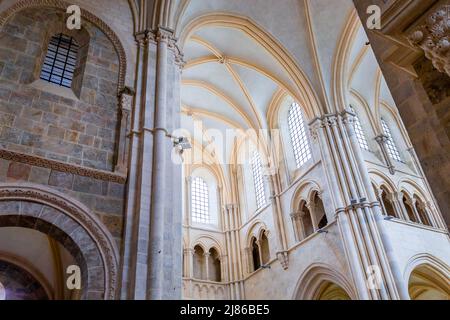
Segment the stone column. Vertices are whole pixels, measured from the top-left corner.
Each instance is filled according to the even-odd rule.
[[[388,168],[391,174],[394,175],[395,173],[395,167],[391,158],[389,155],[389,154],[386,147],[386,142],[388,141],[388,137],[386,135],[382,134],[381,134],[376,137],[375,138],[376,142],[379,144],[383,157]]]
[[[316,204],[312,202],[312,199],[311,201],[307,203],[306,207],[307,207],[309,211],[311,216],[311,220],[313,225],[313,229],[315,233],[318,229],[318,225],[319,221],[317,221],[316,209]]]
[[[227,270],[228,256],[224,254],[222,254],[220,259],[221,267],[221,282],[229,282],[229,278]]]
[[[247,263],[247,270],[249,274],[253,272],[254,267],[253,263],[252,248],[248,247],[247,246],[244,250]]]
[[[149,227],[150,217],[150,200],[151,188],[150,184],[152,168],[152,153],[151,144],[152,134],[142,129],[147,126],[151,126],[153,119],[147,101],[148,96],[152,94],[151,90],[153,82],[147,70],[152,64],[149,58],[151,32],[143,31],[136,35],[138,51],[136,83],[136,97],[132,117],[130,140],[130,161],[128,181],[127,200],[124,234],[124,242],[122,254],[121,293],[121,299],[146,300],[146,293],[148,262]]]
[[[186,204],[186,210],[184,219],[184,223],[185,225],[190,227],[192,222],[191,219],[192,204],[191,202],[192,196],[191,198],[192,178],[191,176],[185,178],[185,182],[186,186],[185,190],[186,190],[185,194]]]
[[[210,256],[211,256],[209,252],[205,252],[204,254],[205,266],[205,280],[211,280],[209,268],[209,264]]]
[[[408,221],[410,220],[403,203],[403,194],[398,192],[394,192],[394,193],[388,195],[388,197],[395,209],[399,218]]]
[[[409,299],[409,294],[406,283],[404,283],[402,271],[401,271],[392,246],[391,240],[384,227],[384,222],[383,213],[377,201],[377,198],[385,210],[384,205],[381,199],[381,195],[377,197],[371,183],[369,175],[356,135],[354,128],[354,115],[345,111],[342,115],[341,122],[345,126],[344,141],[348,136],[350,150],[355,154],[355,161],[352,163],[356,166],[355,170],[359,175],[361,179],[356,179],[356,183],[361,192],[361,198],[365,195],[368,199],[360,198],[360,201],[364,208],[368,224],[369,230],[374,240],[375,249],[380,259],[381,266],[384,271],[387,292],[391,299]]]
[[[418,223],[425,224],[422,220],[416,206],[416,199],[411,199],[413,200],[409,200],[409,204],[412,208],[414,215]]]
[[[160,28],[158,30],[138,32],[136,36],[138,44],[138,63],[136,81],[136,95],[130,142],[130,161],[124,241],[122,275],[122,299],[180,299],[182,288],[182,207],[181,199],[182,185],[181,166],[170,161],[173,150],[172,142],[165,134],[179,127],[180,91],[180,81],[179,52],[170,31]]]
[[[229,204],[224,206],[225,237],[227,242],[228,267],[228,271],[230,286],[230,298],[233,299],[239,300],[244,298],[243,277],[243,272],[241,252],[240,247],[241,249],[239,230],[238,207],[236,204]]]
[[[384,204],[383,197],[382,199],[383,191],[381,190],[377,190],[376,194],[376,198],[380,204],[380,205],[382,209],[382,214],[386,216],[388,215],[387,212],[386,208]]]
[[[356,290],[358,299],[366,300],[370,298],[368,291],[365,285],[365,272],[358,253],[358,247],[355,238],[352,234],[352,228],[350,224],[350,220],[345,208],[345,195],[339,190],[339,185],[342,179],[339,175],[339,169],[336,168],[334,156],[332,152],[332,145],[333,141],[328,142],[328,133],[326,129],[327,124],[322,118],[315,118],[310,125],[312,136],[318,141],[320,153],[324,164],[324,170],[332,198],[333,204],[336,209],[336,219],[344,244],[346,255]]]
[[[273,217],[278,248],[276,255],[284,270],[288,269],[288,246],[287,242],[285,226],[284,222],[282,206],[279,195],[281,191],[279,171],[275,167],[271,167],[269,163],[267,178],[271,195],[270,200],[271,198],[272,203]]]
[[[304,238],[302,230],[304,228],[300,228],[301,221],[300,212],[294,212],[290,214],[291,219],[294,231],[294,235],[296,242],[299,242]]]
[[[438,215],[437,210],[432,201],[427,201],[425,204],[425,208],[423,209],[427,212],[426,213],[430,220],[431,225],[436,228],[439,228],[444,230],[446,229],[446,225],[439,214]]]

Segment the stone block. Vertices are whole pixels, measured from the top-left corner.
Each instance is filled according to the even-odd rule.
[[[1,33],[0,34],[0,42],[2,45],[4,47],[21,52],[27,51],[26,50],[26,46],[27,42],[20,38],[3,32]]]
[[[101,195],[102,193],[102,181],[94,179],[89,177],[75,176],[73,187],[73,191],[78,191],[83,193]]]
[[[29,180],[31,182],[40,184],[47,185],[49,181],[49,177],[50,175],[51,169],[36,167],[32,167],[31,170]]]
[[[20,142],[22,131],[16,128],[4,127],[1,132],[0,137],[0,141],[3,142],[7,142],[17,144],[21,143]]]
[[[11,95],[9,102],[13,104],[17,104],[18,105],[27,107],[31,107],[33,101],[33,97],[19,92],[13,92]]]
[[[65,135],[65,129],[61,128],[51,125],[48,128],[48,136],[55,138],[62,139],[64,139]]]
[[[13,65],[5,65],[2,71],[1,77],[4,79],[5,79],[12,81],[17,82],[19,81],[22,70],[22,69]]]
[[[31,166],[24,164],[15,162],[11,162],[8,169],[7,176],[7,180],[10,181],[28,181],[29,176],[31,171]]]
[[[110,199],[97,199],[95,210],[103,213],[115,215],[122,215],[123,213],[123,202],[122,200]]]
[[[73,182],[74,178],[73,174],[64,172],[56,171],[52,170],[50,174],[49,181],[49,185],[62,188],[68,189],[72,189]]]
[[[27,132],[23,132],[21,140],[21,144],[26,146],[40,148],[42,147],[42,137],[43,136],[34,134]]]
[[[0,112],[0,126],[3,126],[12,127],[13,123],[15,118],[14,115],[10,114],[6,114],[2,112]]]

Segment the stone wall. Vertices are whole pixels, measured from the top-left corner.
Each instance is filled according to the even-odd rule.
[[[53,84],[51,92],[45,91],[35,85],[38,78],[43,56],[47,48],[48,37],[61,31],[52,30],[63,18],[62,14],[52,9],[46,9],[27,9],[18,13],[4,25],[0,33],[0,148],[11,150],[103,170],[112,170],[116,145],[118,107],[117,92],[119,61],[113,45],[101,31],[90,23],[83,21],[83,28],[90,36],[86,61],[81,61],[84,65],[84,75],[81,85],[79,99],[75,96],[71,99],[63,94],[64,89]]]
[[[1,159],[0,160],[0,182],[28,182],[48,186],[62,192],[67,195],[79,200],[98,216],[108,229],[116,241],[117,245],[120,247],[122,235],[124,199],[125,193],[125,188],[124,184],[97,179],[37,166]]]

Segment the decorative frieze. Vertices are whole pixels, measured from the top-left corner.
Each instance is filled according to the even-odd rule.
[[[66,173],[70,173],[75,175],[94,178],[100,180],[111,182],[115,182],[121,184],[125,184],[127,179],[126,175],[94,169],[89,168],[67,163],[22,153],[0,149],[0,158],[7,160],[21,163],[39,167],[55,170]]]

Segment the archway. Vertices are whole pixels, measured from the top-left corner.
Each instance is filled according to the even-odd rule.
[[[408,286],[409,293],[412,300],[450,300],[450,286],[448,283],[448,277],[442,274],[430,265],[424,264],[414,269],[410,276]]]
[[[80,299],[114,299],[116,291],[117,263],[117,251],[116,246],[110,234],[97,218],[83,205],[77,201],[67,197],[54,190],[40,186],[35,186],[30,184],[0,185],[0,230],[7,228],[19,228],[30,229],[44,234],[53,239],[70,253],[81,272],[81,286]]]
[[[347,280],[347,278],[337,271],[326,265],[320,264],[313,264],[303,272],[294,291],[293,300],[353,300],[357,297],[352,286],[350,281]]]

